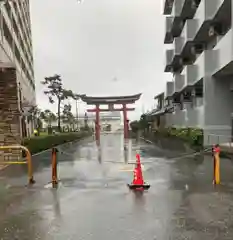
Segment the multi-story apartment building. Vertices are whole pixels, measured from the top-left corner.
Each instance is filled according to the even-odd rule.
[[[4,125],[4,134],[0,132],[0,142],[6,141],[5,133],[10,131],[15,136],[11,139],[13,142],[16,136],[18,138],[30,134],[33,128],[33,121],[26,114],[27,110],[36,103],[35,96],[35,87],[33,66],[32,38],[29,5],[29,0],[6,0],[4,1],[0,1],[0,106],[1,116],[0,121],[1,125]],[[8,117],[1,117],[5,115]],[[6,125],[6,118],[8,122]]]
[[[148,121],[149,119],[151,129],[152,131],[164,128],[166,125],[166,117],[165,112],[166,114],[167,110],[165,106],[164,95],[164,93],[160,93],[154,97],[154,99],[156,102],[156,107],[151,111],[147,113],[146,114]]]
[[[174,78],[167,85],[165,97],[168,105],[173,105],[174,109],[170,114],[166,114],[167,123],[179,127],[201,127],[204,131],[204,144],[206,145],[218,142],[229,142],[233,132],[232,122],[233,118],[233,34],[232,24],[233,18],[232,12],[233,4],[233,0],[164,0],[164,15],[166,15],[166,26],[164,43],[173,45],[172,49],[166,50],[166,56],[165,72],[171,72]]]

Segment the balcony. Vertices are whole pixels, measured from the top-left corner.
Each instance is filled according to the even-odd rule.
[[[216,51],[210,50],[205,50],[199,55],[194,64],[194,65],[187,68],[186,67],[186,71],[190,71],[187,77],[190,78],[186,80],[191,84],[194,85],[199,81],[205,76],[212,76],[214,69],[216,69],[217,60],[216,57]]]
[[[188,86],[193,86],[195,83],[196,79],[198,79],[197,75],[198,69],[197,65],[187,65],[182,72],[182,73],[184,76],[184,83],[185,87]]]
[[[175,1],[172,10],[172,16],[177,17],[179,17],[183,19],[189,19],[193,18],[198,7],[200,2],[200,0],[177,0],[179,1]]]
[[[176,74],[174,77],[175,87],[175,92],[177,93],[181,92],[182,88],[183,89],[185,85],[185,76],[180,74]]]
[[[192,19],[194,16],[198,7],[200,1],[198,0],[191,0],[193,1],[187,0],[180,0],[174,2],[171,15],[172,17],[171,32],[174,38],[180,36],[181,33],[186,19]]]
[[[187,109],[186,116],[187,121],[187,125],[190,127],[203,128],[204,124],[204,107],[202,104],[202,106],[194,108],[191,108]]]
[[[169,44],[173,42],[172,27],[173,17],[166,17],[165,22],[165,35],[164,44]]]
[[[183,45],[181,47],[181,52],[182,56],[187,57],[189,57],[192,53],[191,49],[194,44],[194,41],[195,35],[198,29],[198,20],[196,19],[190,19],[186,20],[183,30],[181,34],[181,36],[183,39]]]
[[[186,111],[181,110],[179,107],[177,107],[174,112],[172,118],[173,116],[173,121],[174,121],[173,123],[175,127],[177,127],[182,128],[187,127],[186,118]]]
[[[197,42],[206,42],[215,35],[217,34],[221,34],[223,28],[229,25],[229,23],[231,20],[231,1],[217,0],[202,0],[197,10],[195,15],[195,19],[197,19],[198,23],[197,30],[195,33],[195,39],[193,39]]]
[[[184,38],[182,37],[178,37],[174,39],[173,45],[174,49],[174,53],[176,56],[180,56],[182,51],[182,47],[184,42]]]
[[[168,49],[170,50],[166,50],[165,53],[165,70],[163,71],[167,72],[170,72],[172,68],[172,61],[174,54],[174,50],[172,49]]]
[[[171,81],[166,83],[165,100],[166,99],[170,99],[173,95],[175,91],[175,82]]]
[[[164,5],[163,10],[163,14],[166,15],[170,15],[171,14],[174,1],[175,0],[164,0],[163,7]]]
[[[173,49],[174,49],[171,62],[173,63],[171,64],[175,64],[179,63],[180,60],[181,62],[181,55],[183,43],[184,39],[181,37],[176,37],[173,42]]]
[[[233,74],[233,38],[232,40],[233,34],[233,30],[231,29],[226,35],[222,37],[213,50],[215,51],[215,60],[216,58],[215,66],[213,66],[213,75],[217,77],[219,76],[219,77]]]
[[[165,70],[163,71],[168,72],[174,72],[181,67],[182,63],[183,63],[181,57],[178,55],[176,55],[176,51],[172,49],[168,49],[170,50],[166,50],[166,54],[165,58],[166,56],[165,63]]]

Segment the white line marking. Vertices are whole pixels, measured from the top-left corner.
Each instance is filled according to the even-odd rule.
[[[153,144],[153,142],[149,140],[142,137],[139,138],[143,140],[146,142],[147,142],[151,144]]]

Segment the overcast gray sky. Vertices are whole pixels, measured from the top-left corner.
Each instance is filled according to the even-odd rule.
[[[162,12],[162,0],[85,0],[80,4],[75,0],[31,0],[31,13],[33,37],[35,75],[37,86],[37,99],[40,107],[54,109],[54,107],[48,105],[47,99],[43,94],[42,87],[39,82],[46,76],[52,75],[56,73],[61,74],[66,88],[70,88],[77,93],[99,96],[104,95],[120,95],[135,94],[140,92],[144,93],[141,99],[136,105],[136,112],[130,114],[130,119],[140,116],[144,104],[146,110],[151,108],[153,104],[153,96],[164,90],[166,81],[171,78],[163,73],[164,65],[164,49],[163,42],[165,21]],[[85,111],[85,105],[80,103],[80,111]]]

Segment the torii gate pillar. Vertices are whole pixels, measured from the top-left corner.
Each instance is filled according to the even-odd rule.
[[[129,137],[129,129],[128,125],[127,110],[128,110],[126,104],[123,104],[123,116],[124,130],[124,139],[128,139]]]

